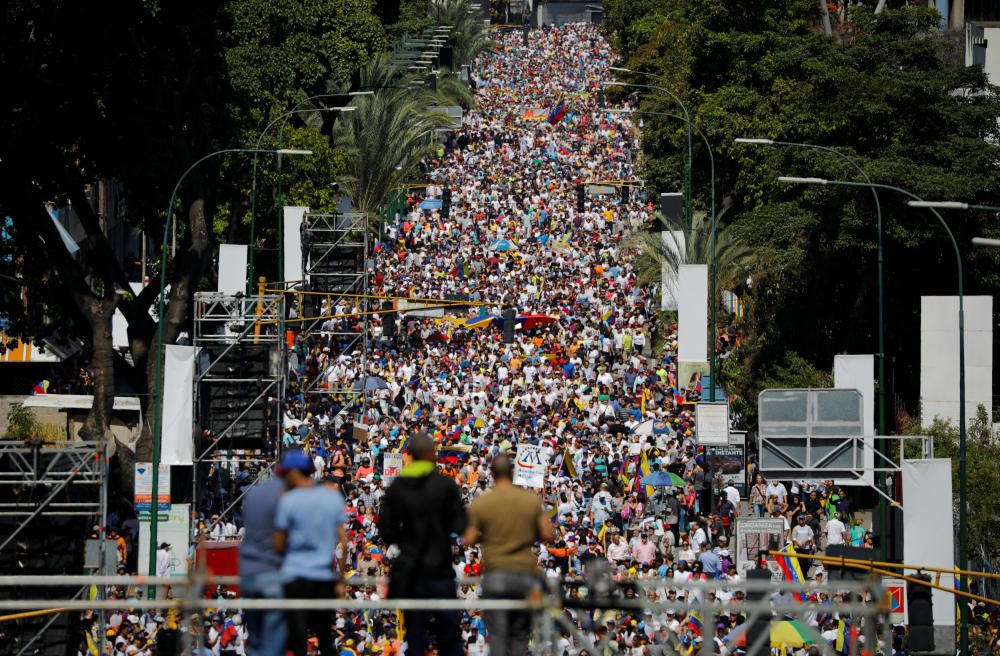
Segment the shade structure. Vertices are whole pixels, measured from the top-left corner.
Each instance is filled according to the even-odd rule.
[[[430,210],[441,209],[442,205],[442,200],[435,198],[426,198],[417,205],[418,209],[425,210]]]
[[[359,378],[352,386],[353,391],[372,391],[384,389],[388,389],[388,383],[383,379],[376,376],[366,376],[363,381]]]
[[[665,487],[684,486],[685,482],[683,478],[673,473],[660,470],[651,473],[644,477],[641,481],[643,485],[651,487]]]
[[[770,642],[772,647],[800,647],[814,644],[814,640],[800,622],[796,620],[784,620],[770,623]],[[734,629],[724,638],[724,642],[733,647],[746,647],[746,624],[742,624]]]
[[[498,239],[490,242],[489,247],[490,250],[500,252],[504,252],[517,249],[517,245],[513,240],[505,239]]]
[[[539,314],[525,314],[515,317],[515,325],[524,330],[530,330],[540,326],[548,325],[557,321],[555,317]]]
[[[492,325],[496,322],[502,321],[501,317],[497,315],[484,314],[478,316],[466,319],[463,325],[467,328],[473,329],[486,328]]]

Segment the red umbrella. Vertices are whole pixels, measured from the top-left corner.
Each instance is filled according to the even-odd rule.
[[[525,314],[515,317],[515,324],[520,326],[524,330],[530,330],[540,326],[542,326],[557,322],[557,318],[551,316],[539,314]]]

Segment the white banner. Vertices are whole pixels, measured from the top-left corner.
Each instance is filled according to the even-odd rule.
[[[217,292],[228,294],[247,293],[248,246],[240,244],[221,244],[219,249]],[[251,291],[256,291],[255,286]]]
[[[696,408],[696,434],[698,445],[729,446],[729,406],[725,403],[697,403]]]
[[[672,270],[668,263],[664,262],[661,265],[661,310],[678,310],[678,272]],[[673,253],[682,261],[686,250],[686,239],[684,231],[661,231],[660,235],[664,249]]]
[[[167,510],[161,510],[158,524],[157,539],[158,545],[165,543],[170,545],[165,571],[161,573],[169,577],[187,575],[187,558],[189,543],[191,514],[189,504],[174,504]],[[138,560],[140,573],[147,570],[149,559],[149,548],[150,516],[142,516],[140,520],[139,556]],[[149,572],[150,576],[157,573]]]
[[[840,389],[857,389],[862,396],[863,410],[863,435],[866,439],[863,454],[863,464],[868,471],[862,473],[860,479],[836,479],[834,484],[851,486],[864,485],[873,485],[875,473],[871,470],[874,466],[874,437],[876,433],[875,418],[875,355],[835,355],[833,368],[834,380],[834,387]]]
[[[167,345],[165,351],[161,439],[161,463],[169,465],[191,465],[193,458],[193,393],[195,362],[195,347],[189,346]]]
[[[283,242],[282,247],[283,269],[283,280],[288,281],[303,281],[301,238],[301,225],[305,214],[309,211],[308,207],[285,206],[283,210]]]
[[[708,334],[707,322],[708,318],[708,265],[695,264],[689,265],[680,265],[678,281],[678,362],[703,362],[708,360],[707,346]],[[686,385],[688,381],[677,381]]]
[[[544,487],[545,470],[549,456],[548,448],[540,446],[522,444],[518,446],[515,465],[514,484],[526,487],[540,489]]]
[[[382,485],[387,488],[401,470],[403,466],[403,453],[385,453],[383,456],[383,464]]]

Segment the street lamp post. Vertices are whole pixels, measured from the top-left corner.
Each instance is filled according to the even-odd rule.
[[[252,165],[251,218],[247,287],[247,294],[252,293],[254,282],[254,257],[256,248],[255,239],[256,204],[258,157],[256,153],[265,152],[271,152],[261,150],[263,140],[272,127],[281,124],[281,131],[279,135],[279,151],[282,147],[284,122],[292,116],[306,113],[332,111],[342,112],[356,110],[354,106],[311,109],[299,109],[300,104],[313,100],[325,98],[372,95],[375,91],[358,91],[344,94],[322,94],[304,99],[293,109],[273,119],[262,131],[258,137],[254,148],[255,154]],[[279,215],[278,225],[279,233],[279,252],[281,247],[281,236],[283,232],[282,220]],[[281,182],[280,172],[281,158],[279,155],[278,160],[278,173],[279,195]],[[281,258],[279,258],[279,270],[281,267]]]
[[[602,86],[619,86],[631,88],[648,89],[663,92],[678,104],[682,111],[686,126],[687,148],[688,153],[685,177],[685,218],[687,226],[690,230],[693,221],[692,187],[693,152],[692,147],[692,125],[687,107],[677,95],[665,88],[651,85],[636,84],[613,81],[602,82]],[[620,67],[610,67],[611,70],[641,75],[649,75]]]
[[[717,255],[716,240],[718,220],[720,216],[716,212],[716,197],[714,156],[709,141],[702,131],[685,116],[664,112],[638,111],[634,114],[662,116],[676,119],[685,122],[689,131],[694,130],[704,143],[709,157],[710,165],[710,242],[709,246],[711,254],[710,270],[709,308],[710,312],[709,325],[709,351],[710,379],[709,402],[715,402],[717,381],[716,376],[716,349],[717,331],[716,316],[717,306],[716,297],[717,275]],[[724,214],[728,207],[723,210]]]
[[[884,314],[883,232],[881,208],[878,193],[866,171],[854,158],[835,148],[813,144],[778,141],[770,139],[752,138],[736,138],[734,143],[785,147],[815,150],[832,154],[852,166],[869,186],[875,202],[877,235],[877,347],[878,369],[878,436],[886,436],[886,378],[885,373]],[[877,471],[876,476],[876,483],[882,494],[879,507],[879,517],[883,535],[879,543],[882,561],[888,560],[888,533],[889,521],[886,501],[887,489],[885,471]],[[877,442],[877,463],[884,467],[886,462],[885,454],[888,448],[887,441],[881,437]]]
[[[965,357],[963,266],[959,246],[950,228],[937,210],[939,208],[951,208],[962,209],[971,207],[964,204],[953,204],[929,202],[907,190],[891,185],[811,178],[782,177],[778,180],[786,183],[862,187],[892,191],[908,198],[910,206],[929,209],[944,229],[953,247],[957,268],[959,308],[958,316],[959,340],[959,570],[968,571],[967,456]],[[969,644],[969,609],[967,603],[959,603],[960,617],[960,654],[967,656]]]
[[[280,155],[310,155],[313,151],[287,149],[283,150],[231,148],[214,151],[204,156],[195,162],[182,174],[173,187],[167,207],[161,251],[160,274],[160,283],[157,310],[157,325],[155,360],[155,386],[153,421],[152,488],[148,572],[149,576],[156,576],[156,548],[158,537],[159,468],[161,456],[161,439],[163,403],[163,382],[164,325],[166,273],[166,256],[170,232],[173,222],[174,206],[180,185],[193,170],[206,161],[225,154],[248,153],[272,153]],[[155,586],[149,586],[149,598],[155,598]]]

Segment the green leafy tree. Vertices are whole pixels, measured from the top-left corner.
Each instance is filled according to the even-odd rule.
[[[346,115],[335,127],[335,144],[346,152],[346,171],[339,182],[356,209],[375,215],[381,205],[393,191],[403,186],[414,175],[420,158],[433,151],[432,138],[436,130],[446,128],[452,120],[442,111],[428,109],[438,101],[430,92],[420,89],[408,89],[398,67],[392,63],[387,54],[373,60],[361,70],[361,87],[377,89],[373,95],[358,97],[355,101],[357,110]]]

